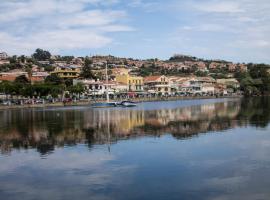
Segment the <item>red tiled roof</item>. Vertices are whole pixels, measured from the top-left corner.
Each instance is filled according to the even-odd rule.
[[[161,77],[162,76],[149,76],[144,78],[144,82],[150,82],[155,81]]]
[[[44,78],[42,77],[35,77],[37,76],[29,78],[31,79],[31,82],[40,82],[44,81]]]
[[[7,76],[0,76],[0,81],[15,81],[15,80],[17,76],[5,75]]]

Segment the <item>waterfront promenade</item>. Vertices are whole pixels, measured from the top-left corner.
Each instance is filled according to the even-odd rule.
[[[34,108],[53,107],[76,106],[85,106],[89,105],[89,107],[92,103],[99,102],[104,102],[107,100],[103,99],[95,99],[97,100],[89,99],[85,99],[81,100],[74,100],[66,103],[61,101],[60,102],[48,103],[29,104],[19,105],[0,105],[0,110],[10,109],[27,108]],[[205,99],[226,98],[240,98],[243,96],[239,95],[231,95],[229,96],[180,96],[160,97],[144,97],[132,98],[128,99],[136,102],[142,102],[169,101],[182,100],[201,99]],[[117,102],[122,101],[127,99],[119,98],[117,98],[110,101],[115,102]]]

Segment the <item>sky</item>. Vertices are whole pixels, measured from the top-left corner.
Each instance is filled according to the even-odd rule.
[[[209,59],[223,59],[236,62],[270,63],[270,0],[264,0],[135,0],[7,0],[1,0],[0,7],[0,52],[4,51],[11,55],[31,55],[38,48],[48,50],[53,54],[81,56],[92,55],[113,55],[121,57],[129,57],[142,59],[149,58],[167,59],[174,54],[184,54]]]

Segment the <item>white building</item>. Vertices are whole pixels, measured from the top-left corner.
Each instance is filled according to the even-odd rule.
[[[8,58],[8,54],[5,52],[0,52],[0,60],[4,60]]]
[[[199,95],[206,94],[214,94],[215,92],[215,80],[211,78],[207,77],[188,77],[180,79],[179,80],[178,84],[179,92],[191,94],[201,94]]]
[[[98,96],[105,95],[108,89],[108,93],[111,94],[116,94],[129,91],[128,90],[128,85],[122,84],[124,83],[120,83],[113,81],[109,81],[107,84],[105,81],[101,81],[97,80],[98,81],[92,80],[74,80],[73,84],[81,83],[83,84],[86,90],[87,95],[92,96]]]

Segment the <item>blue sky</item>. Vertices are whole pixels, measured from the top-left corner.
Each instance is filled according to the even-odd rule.
[[[166,59],[175,53],[184,54],[205,58],[224,59],[239,62],[260,62],[270,63],[270,0],[167,0],[63,0],[2,0],[0,6],[0,51],[5,51],[11,54],[22,54],[29,55],[33,53],[36,48],[42,48],[50,51],[54,54],[86,56],[84,55],[109,54],[122,57],[145,58],[156,58]]]

